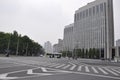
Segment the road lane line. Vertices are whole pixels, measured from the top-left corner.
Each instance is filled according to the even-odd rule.
[[[102,73],[107,74],[108,74],[106,71],[99,67],[98,68]]]
[[[72,65],[67,65],[62,68],[63,69],[65,69],[71,66]]]
[[[85,66],[85,70],[86,72],[90,72],[89,68],[87,67],[89,66]]]
[[[103,68],[106,70],[113,74],[113,75],[118,76],[120,76],[118,74],[107,68]]]
[[[96,73],[100,73],[93,67],[91,67],[95,74]]]

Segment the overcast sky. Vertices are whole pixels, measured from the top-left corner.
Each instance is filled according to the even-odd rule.
[[[53,43],[51,44],[57,43],[57,42],[59,38],[63,39],[63,34],[64,26],[68,25],[69,24],[73,23],[74,19],[74,15],[75,11],[76,10],[81,7],[85,5],[89,2],[93,1],[95,0],[0,0],[0,31],[7,32],[13,32],[15,29],[19,33],[23,35],[28,35],[30,38],[39,43],[42,45],[45,43],[43,42],[49,41]],[[115,32],[115,40],[120,39],[120,4],[120,0],[113,0],[114,2],[114,14]]]

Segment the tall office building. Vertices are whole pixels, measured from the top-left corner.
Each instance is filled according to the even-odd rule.
[[[113,1],[111,0],[97,0],[92,2],[87,4],[87,5],[80,8],[75,12],[74,21],[74,48],[79,48],[83,49],[83,48],[85,49],[96,48],[101,50],[101,57],[103,57],[107,59],[111,58],[112,56],[112,49],[114,45],[114,28],[113,11]]]
[[[63,44],[64,42],[63,49],[65,51],[72,51],[73,49],[73,30],[74,24],[70,24],[70,25],[65,26],[64,31],[64,35]]]

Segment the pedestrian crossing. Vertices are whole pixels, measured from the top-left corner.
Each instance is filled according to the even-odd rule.
[[[105,75],[109,75],[120,76],[120,71],[116,69],[108,67],[96,66],[87,65],[79,64],[81,65],[71,64],[70,63],[68,64],[53,63],[48,63],[46,66],[45,64],[47,63],[43,64],[43,65],[47,67],[59,69],[66,70],[74,71],[87,73],[98,74]]]

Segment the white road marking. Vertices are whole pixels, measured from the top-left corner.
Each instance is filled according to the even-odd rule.
[[[47,67],[54,67],[58,65],[61,65],[59,64],[53,63],[55,64],[51,64],[51,65]]]
[[[31,69],[30,68],[27,72],[27,74],[32,74],[43,75],[51,75],[53,74],[43,73],[33,73],[33,70]]]
[[[83,66],[85,65],[80,65],[82,66],[79,66],[77,71],[81,71]]]
[[[67,65],[62,68],[63,69],[65,69],[71,66],[72,65]]]
[[[118,73],[120,73],[120,71],[113,69],[112,70]]]
[[[74,64],[70,62],[70,64],[74,65],[68,70],[73,70],[77,65]]]
[[[106,70],[113,74],[113,75],[118,76],[120,76],[118,74],[107,68],[103,68]]]
[[[100,73],[93,67],[91,67],[95,74],[96,73]]]
[[[65,64],[63,64],[61,65],[54,68],[59,68],[65,66]]]
[[[86,72],[90,72],[88,66],[85,66],[85,70]]]
[[[107,72],[102,69],[103,68],[98,67],[99,70],[105,74],[109,74]]]
[[[77,65],[73,65],[69,70],[73,70],[76,66]]]
[[[111,79],[116,79],[120,80],[120,77],[107,76],[103,75],[94,74],[86,73],[74,72],[70,72],[76,74],[86,75],[98,77]]]
[[[2,74],[0,75],[0,79],[5,80],[13,79],[17,79],[19,77],[7,77],[8,74],[6,73],[7,74]]]

